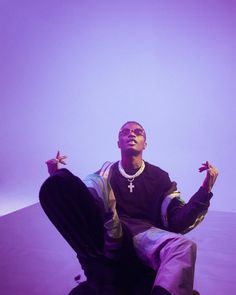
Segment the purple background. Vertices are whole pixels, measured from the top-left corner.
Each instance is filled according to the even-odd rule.
[[[139,120],[146,128],[148,139],[148,147],[143,156],[146,160],[161,167],[169,172],[171,178],[176,181],[184,199],[188,200],[201,184],[204,176],[198,173],[198,168],[203,161],[208,160],[219,168],[220,175],[214,189],[215,196],[210,209],[236,212],[236,205],[234,189],[236,159],[235,120],[236,109],[235,104],[235,38],[236,2],[232,0],[168,1],[107,0],[101,1],[56,1],[50,0],[32,1],[2,0],[0,4],[0,89],[1,93],[0,122],[1,169],[0,180],[0,215],[23,207],[38,201],[38,191],[42,182],[47,176],[45,160],[53,157],[58,149],[69,157],[67,166],[73,172],[83,177],[87,174],[98,169],[105,160],[119,160],[119,150],[116,143],[118,130],[123,122],[129,120]]]

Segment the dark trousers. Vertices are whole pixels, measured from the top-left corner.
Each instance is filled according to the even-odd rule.
[[[95,199],[83,182],[77,177],[72,174],[68,169],[60,169],[52,176],[47,179],[43,184],[40,190],[39,198],[42,207],[49,218],[54,225],[74,250],[80,257],[95,257],[102,253],[103,245],[103,232],[104,214],[103,205],[99,199]]]
[[[152,283],[154,278],[154,274],[151,269],[148,269],[137,260],[132,249],[132,243],[124,242],[124,246],[120,253],[120,259],[113,261],[108,259],[103,256],[104,237],[104,227],[103,227],[105,216],[102,200],[95,196],[85,185],[81,180],[66,169],[60,169],[52,176],[47,179],[43,184],[40,190],[39,198],[42,207],[48,217],[57,229],[75,251],[88,280],[95,281],[102,284],[110,284],[123,285],[128,290],[131,290],[137,281],[145,285],[144,290],[141,294],[149,294],[151,289]],[[127,293],[131,295],[131,291]]]

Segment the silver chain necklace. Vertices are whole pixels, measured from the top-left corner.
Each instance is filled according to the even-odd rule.
[[[130,191],[131,194],[133,192],[133,188],[135,187],[133,183],[134,179],[140,175],[144,170],[145,166],[145,163],[142,159],[142,163],[141,166],[137,172],[135,174],[131,175],[127,174],[122,166],[121,160],[120,162],[119,160],[118,167],[119,171],[123,177],[124,176],[127,179],[129,183],[128,187]]]

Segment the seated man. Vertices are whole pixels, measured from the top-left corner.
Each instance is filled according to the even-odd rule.
[[[84,294],[97,294],[102,295],[123,294],[150,294],[155,295],[159,294],[188,295],[193,294],[193,284],[196,253],[196,244],[182,235],[194,228],[204,217],[208,209],[212,195],[211,190],[218,174],[217,170],[207,162],[199,168],[200,172],[206,170],[207,174],[203,184],[186,204],[180,197],[176,183],[171,181],[167,172],[143,160],[142,154],[147,145],[145,129],[136,121],[128,121],[121,127],[118,137],[118,146],[121,151],[121,160],[114,163],[106,162],[100,170],[90,175],[83,182],[66,169],[59,169],[59,163],[64,164],[65,157],[58,153],[55,159],[47,161],[48,169],[50,176],[43,184],[40,191],[40,202],[46,214],[59,231],[75,251],[87,278],[87,282],[82,284],[70,294],[83,294],[78,291],[83,289]]]

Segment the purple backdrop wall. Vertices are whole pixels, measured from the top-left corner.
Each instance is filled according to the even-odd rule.
[[[144,158],[168,171],[172,179],[177,181],[183,196],[186,200],[196,191],[204,178],[197,171],[200,164],[207,159],[219,168],[220,175],[214,189],[215,196],[212,202],[211,210],[236,211],[236,202],[232,189],[235,179],[235,101],[235,28],[236,2],[232,0],[169,1],[105,0],[63,1],[43,0],[39,1],[9,0],[0,2],[0,31],[1,69],[0,73],[1,95],[0,123],[1,163],[0,188],[1,215],[38,201],[38,192],[40,185],[47,175],[44,161],[55,155],[57,149],[69,156],[68,168],[82,177],[98,168],[105,160],[118,160],[119,152],[116,144],[119,127],[125,121],[131,119],[138,120],[146,127],[148,136],[148,147]]]

